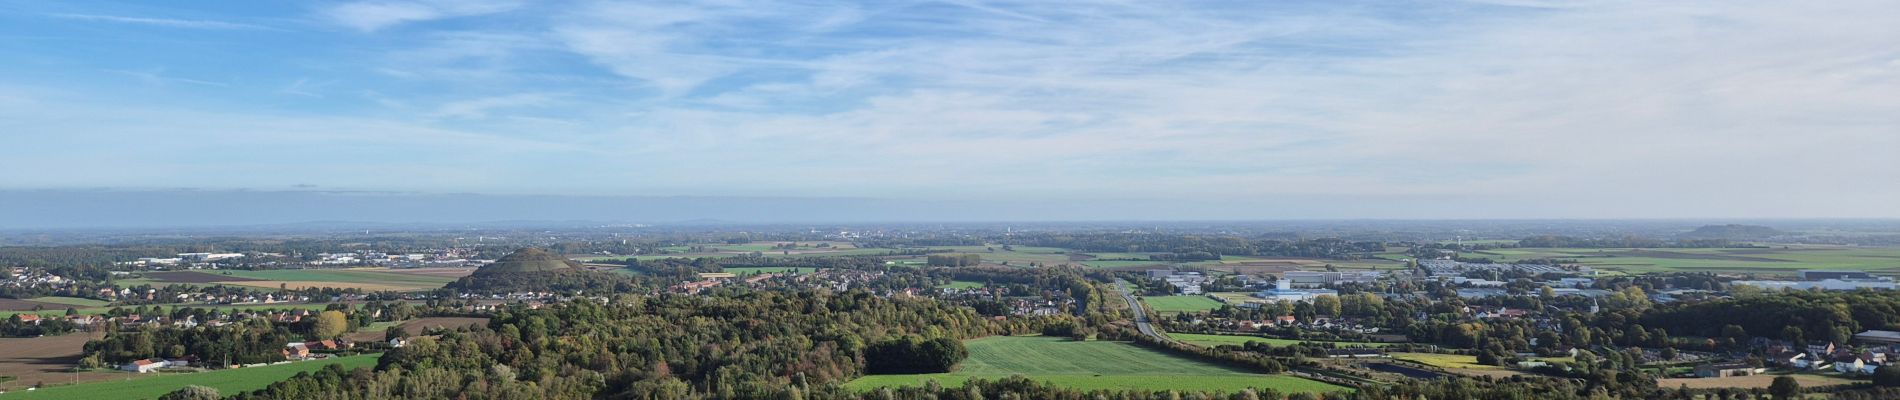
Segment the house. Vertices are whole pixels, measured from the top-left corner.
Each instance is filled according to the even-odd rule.
[[[29,323],[37,325],[41,319],[39,315],[31,313],[22,313],[14,315],[21,323]]]
[[[1765,369],[1759,368],[1754,368],[1742,363],[1724,363],[1720,364],[1706,364],[1695,367],[1693,372],[1697,378],[1715,378],[1724,377],[1745,376],[1757,374],[1765,372]]]
[[[1806,353],[1783,350],[1777,351],[1771,350],[1767,360],[1772,364],[1790,368],[1798,369],[1805,368],[1810,360]]]
[[[310,349],[303,343],[291,343],[286,346],[286,348],[280,351],[286,359],[293,360],[301,360],[307,358],[310,354]]]
[[[1869,360],[1856,355],[1852,355],[1843,357],[1835,358],[1833,365],[1836,372],[1853,374],[1855,373],[1870,374],[1880,365],[1869,363]]]
[[[136,360],[130,363],[124,365],[119,369],[140,373],[146,373],[154,371],[167,365],[163,360],[149,359]]]

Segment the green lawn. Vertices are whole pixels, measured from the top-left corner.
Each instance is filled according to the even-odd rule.
[[[1169,333],[1168,336],[1174,339],[1199,346],[1208,347],[1223,345],[1242,345],[1248,342],[1263,342],[1275,346],[1285,346],[1303,342],[1298,340],[1271,338],[1256,336],[1196,334],[1184,333]],[[1384,347],[1390,345],[1386,343],[1364,342],[1308,342],[1312,343],[1330,343],[1338,347]]]
[[[1148,304],[1150,308],[1159,313],[1200,312],[1217,309],[1225,304],[1202,295],[1178,295],[1176,296],[1141,296],[1142,301]]]
[[[958,386],[972,378],[997,379],[1020,374],[1036,380],[1081,389],[1217,390],[1234,391],[1250,387],[1271,388],[1285,392],[1323,392],[1349,390],[1342,387],[1290,376],[1260,374],[1231,369],[1120,342],[1075,342],[1062,338],[1040,337],[990,337],[966,342],[971,355],[953,373],[867,376],[845,384],[849,388],[864,390],[888,386],[917,386],[932,379],[946,386]]]
[[[328,360],[293,363],[282,365],[210,371],[198,373],[165,373],[143,374],[126,373],[124,379],[93,382],[43,388],[35,391],[18,391],[0,395],[0,399],[114,399],[155,398],[188,385],[198,385],[216,388],[225,396],[259,389],[302,372],[316,371],[329,364],[339,364],[348,369],[375,367],[380,355],[359,355]]]
[[[42,297],[27,299],[26,300],[49,303],[61,304],[79,307],[100,307],[111,303],[107,301],[83,298],[55,296]]]
[[[947,284],[938,285],[937,288],[946,288],[963,289],[980,288],[985,286],[985,282],[965,281],[957,280],[959,281],[953,281]]]

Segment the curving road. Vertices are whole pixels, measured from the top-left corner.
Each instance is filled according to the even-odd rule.
[[[1139,331],[1143,334],[1159,340],[1172,342],[1172,339],[1158,333],[1153,327],[1141,304],[1128,288],[1128,284],[1125,280],[1117,279],[1117,288],[1130,306],[1136,324]]]

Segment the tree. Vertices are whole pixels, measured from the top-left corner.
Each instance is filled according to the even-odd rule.
[[[161,396],[159,400],[217,400],[223,397],[219,391],[214,388],[196,385],[187,385],[187,386]]]
[[[1316,313],[1329,316],[1340,316],[1342,305],[1341,301],[1338,297],[1329,295],[1316,296],[1313,300],[1313,306]]]
[[[1888,366],[1882,366],[1875,369],[1872,375],[1872,383],[1878,386],[1891,387],[1895,387],[1900,386],[1900,368],[1891,368]]]
[[[1782,334],[1782,338],[1790,341],[1794,343],[1798,346],[1806,343],[1804,331],[1799,327],[1791,325],[1783,327]]]
[[[391,326],[385,330],[385,340],[391,340],[405,337],[409,334],[401,326]]]
[[[337,337],[348,331],[348,323],[347,316],[340,311],[330,310],[319,314],[316,322],[313,328],[313,334],[319,338],[324,339],[328,339]]]
[[[1776,399],[1783,400],[1792,399],[1799,395],[1802,390],[1799,384],[1792,376],[1783,376],[1775,377],[1769,388],[1770,394]]]

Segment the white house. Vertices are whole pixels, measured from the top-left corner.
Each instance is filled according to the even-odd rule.
[[[164,367],[168,364],[163,360],[149,359],[140,359],[124,365],[120,369],[140,373],[147,373]]]

